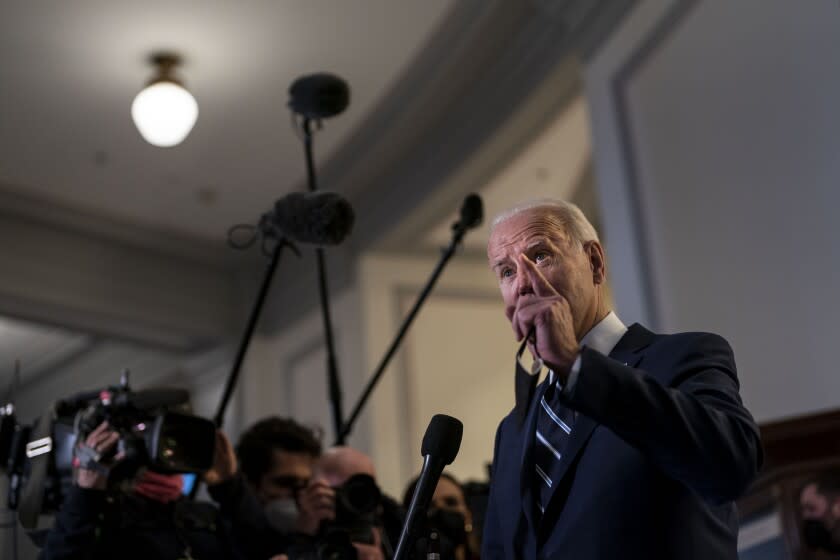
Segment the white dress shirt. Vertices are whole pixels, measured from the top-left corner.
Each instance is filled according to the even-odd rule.
[[[615,313],[612,311],[588,331],[580,342],[580,347],[586,346],[604,355],[609,355],[628,329]],[[567,395],[571,393],[579,376],[581,365],[581,358],[579,354],[570,370],[566,383],[561,386],[558,382],[558,388]],[[549,379],[552,383],[554,379],[554,371],[549,371]]]

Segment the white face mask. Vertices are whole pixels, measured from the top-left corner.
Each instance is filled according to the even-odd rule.
[[[299,515],[299,510],[296,502],[293,497],[272,500],[265,505],[264,510],[268,523],[271,527],[281,533],[287,534],[293,531]]]

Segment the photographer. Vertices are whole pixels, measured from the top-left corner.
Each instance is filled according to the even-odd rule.
[[[236,535],[247,535],[249,557],[264,558],[286,552],[291,560],[315,559],[325,557],[379,560],[388,556],[382,550],[391,550],[387,539],[383,539],[382,518],[391,519],[390,528],[398,534],[402,520],[393,501],[383,500],[374,480],[375,471],[369,457],[351,448],[333,448],[318,460],[320,445],[315,433],[289,419],[273,417],[259,422],[244,433],[234,454],[232,447],[224,436],[218,435],[216,467],[205,475],[210,495],[219,503],[223,515],[232,521]],[[348,494],[354,495],[348,504]]]
[[[321,452],[321,444],[317,433],[288,418],[270,417],[256,423],[241,436],[235,454],[231,444],[223,434],[217,436],[215,467],[204,476],[211,497],[218,503],[225,518],[230,521],[240,542],[246,543],[248,557],[265,558],[294,549],[314,550],[315,537],[323,520],[330,516],[332,510],[328,506],[330,499],[326,491],[307,493],[304,500],[299,499],[312,478],[314,465]]]
[[[329,510],[328,522],[321,527],[322,534],[335,529],[347,533],[360,559],[379,560],[393,556],[393,549],[398,539],[403,520],[402,508],[393,500],[381,493],[375,482],[376,474],[372,459],[354,448],[339,446],[326,451],[316,465],[313,481],[301,494],[302,501],[315,497],[322,499],[326,496],[326,506]]]
[[[41,556],[43,560],[82,559],[94,560],[118,557],[126,560],[137,559],[190,560],[237,559],[243,557],[235,547],[232,536],[212,505],[189,501],[182,494],[182,475],[161,474],[142,467],[136,475],[121,482],[117,488],[109,488],[108,479],[109,469],[119,467],[122,455],[115,452],[121,436],[104,421],[90,432],[79,446],[80,455],[90,454],[102,459],[95,464],[78,462],[74,475],[74,483],[56,517],[54,526],[49,533]]]

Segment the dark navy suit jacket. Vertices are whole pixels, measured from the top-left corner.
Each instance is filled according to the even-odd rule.
[[[582,349],[580,374],[566,404],[579,413],[563,456],[561,481],[556,482],[544,515],[540,515],[535,499],[533,450],[537,404],[544,387],[540,387],[522,424],[513,412],[501,422],[496,437],[489,504],[484,532],[482,560],[550,558],[577,560],[699,560],[736,559],[737,515],[733,501],[745,490],[760,468],[762,453],[757,426],[741,402],[733,354],[726,340],[709,333],[655,334],[636,324],[628,330],[608,357],[588,348]]]

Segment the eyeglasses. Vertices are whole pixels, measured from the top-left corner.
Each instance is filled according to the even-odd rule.
[[[292,476],[277,476],[271,478],[272,484],[276,486],[289,489],[296,493],[306,487],[309,482],[309,478],[304,478]]]

